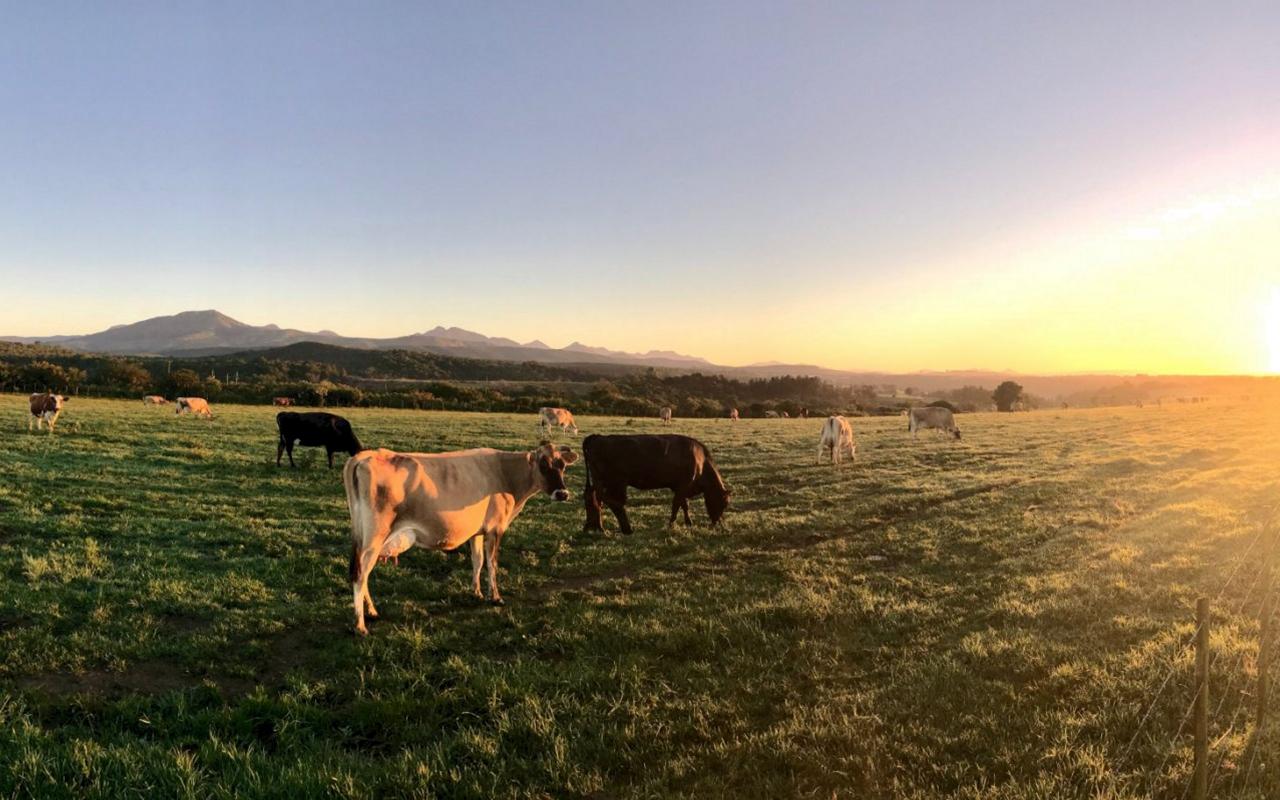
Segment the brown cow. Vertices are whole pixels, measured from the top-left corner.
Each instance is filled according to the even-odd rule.
[[[567,409],[556,407],[541,407],[539,411],[539,428],[543,430],[544,434],[549,434],[551,428],[558,427],[563,431],[570,432],[576,435],[579,431],[573,416]]]
[[[32,422],[35,422],[37,430],[41,429],[44,423],[48,422],[48,429],[51,434],[54,430],[56,422],[67,399],[65,396],[51,393],[32,393],[29,398],[30,416],[28,420],[28,430],[30,430]]]
[[[163,405],[169,402],[167,399],[159,395],[145,395],[142,399],[143,405]]]
[[[273,406],[288,407],[294,405],[294,400],[289,397],[273,397]]]
[[[368,589],[369,576],[379,560],[396,557],[414,545],[439,550],[453,550],[470,541],[473,569],[473,592],[481,598],[480,572],[487,562],[490,597],[495,604],[502,604],[496,575],[500,540],[528,500],[541,491],[562,502],[570,497],[564,481],[564,470],[579,458],[572,448],[545,443],[528,453],[478,449],[434,454],[398,453],[384,449],[363,451],[346,462],[343,477],[352,526],[352,550],[349,568],[358,634],[366,635],[365,615],[378,616]]]
[[[737,408],[730,408],[728,418],[733,421],[739,420],[739,412]]]
[[[204,416],[207,420],[212,420],[213,416],[206,399],[194,397],[178,397],[176,400],[177,406],[175,411],[175,415],[180,415],[185,412],[189,412],[197,416]]]
[[[625,508],[627,488],[673,490],[670,525],[674,525],[678,511],[682,511],[686,524],[690,524],[688,499],[702,494],[711,525],[717,524],[728,506],[730,493],[712,461],[710,453],[701,442],[688,436],[666,435],[590,435],[583,440],[583,453],[586,460],[586,486],[584,492],[586,511],[585,531],[602,531],[601,502],[607,505],[617,518],[622,533],[630,534],[632,530]]]

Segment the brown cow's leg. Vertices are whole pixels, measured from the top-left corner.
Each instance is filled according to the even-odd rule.
[[[620,530],[624,535],[630,535],[633,531],[628,518],[625,508],[625,499],[620,501],[608,496],[606,503],[615,516],[619,524]]]
[[[277,467],[281,466],[282,456],[285,449],[285,445],[282,437],[278,442],[277,449]]]
[[[327,457],[328,461],[328,468],[331,469],[333,468],[333,455],[334,451],[326,446]]]
[[[604,532],[601,518],[601,505],[600,498],[595,486],[591,485],[584,488],[583,494],[586,517],[583,530],[587,532],[595,531]]]
[[[492,603],[496,605],[503,605],[504,603],[499,591],[497,581],[498,557],[500,542],[500,534],[494,532],[484,534],[484,545],[491,599]]]
[[[473,571],[473,594],[479,599],[483,599],[484,596],[481,587],[481,574],[484,563],[484,538],[483,534],[477,534],[470,539],[471,556]]]

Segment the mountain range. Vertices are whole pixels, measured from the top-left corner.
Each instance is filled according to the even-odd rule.
[[[493,337],[460,328],[438,326],[422,332],[393,338],[346,337],[330,330],[308,331],[280,327],[273,324],[258,326],[243,323],[215,310],[183,312],[115,326],[93,334],[37,337],[4,336],[0,339],[20,342],[54,344],[85,352],[133,355],[201,356],[279,347],[307,340],[352,348],[417,350],[458,357],[551,363],[614,363],[687,369],[707,369],[715,366],[704,359],[668,351],[632,353],[591,346],[576,341],[563,348],[553,348],[537,339],[523,344],[504,337]]]
[[[534,362],[551,365],[602,366],[638,369],[653,367],[684,372],[700,372],[741,379],[788,376],[815,376],[839,385],[892,385],[918,392],[937,392],[969,386],[993,387],[1005,379],[1015,379],[1031,393],[1050,398],[1095,391],[1130,381],[1136,384],[1159,383],[1168,394],[1202,394],[1207,381],[1224,385],[1220,379],[1203,379],[1192,376],[1127,376],[1116,374],[1034,375],[990,370],[925,371],[910,373],[850,371],[797,363],[765,362],[738,367],[716,365],[702,358],[658,350],[632,354],[576,342],[558,349],[537,340],[521,343],[505,337],[493,337],[459,328],[438,326],[419,333],[389,338],[345,337],[330,330],[312,331],[284,328],[272,324],[257,326],[246,324],[214,310],[184,312],[115,326],[93,334],[38,337],[0,336],[0,340],[56,345],[87,353],[184,357],[219,356],[233,353],[260,351],[267,355],[296,357],[296,353],[280,353],[278,349],[309,342],[361,350],[408,350],[483,361]],[[1244,392],[1258,382],[1250,378],[1241,383]]]

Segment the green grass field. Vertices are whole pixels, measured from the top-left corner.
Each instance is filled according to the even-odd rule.
[[[297,470],[276,469],[272,408],[217,406],[212,424],[134,402],[71,400],[54,436],[26,432],[25,397],[0,396],[0,792],[6,797],[916,797],[1021,798],[1182,796],[1190,769],[1190,739],[1173,737],[1191,696],[1194,598],[1219,597],[1213,639],[1220,665],[1211,689],[1215,797],[1280,797],[1280,718],[1247,750],[1264,540],[1258,536],[1280,480],[1280,437],[1226,404],[960,416],[964,441],[908,437],[902,418],[856,419],[857,464],[814,465],[820,420],[676,420],[668,430],[697,436],[709,446],[735,495],[724,527],[709,530],[699,502],[693,528],[666,529],[667,494],[634,494],[635,536],[582,534],[581,463],[570,469],[571,504],[533,498],[502,543],[502,609],[472,599],[468,554],[417,551],[374,571],[371,587],[382,615],[366,640],[352,635],[348,520],[339,469],[326,470],[322,450],[304,450]],[[538,441],[534,417],[355,409],[345,413],[366,445],[425,452],[479,446],[526,450]],[[658,432],[658,421],[582,417],[583,432]]]

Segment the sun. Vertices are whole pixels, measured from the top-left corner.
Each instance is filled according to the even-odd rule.
[[[1280,286],[1272,289],[1269,301],[1264,312],[1264,327],[1266,343],[1268,354],[1268,371],[1274,373],[1280,373]]]

